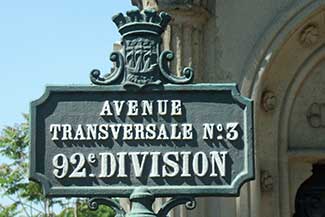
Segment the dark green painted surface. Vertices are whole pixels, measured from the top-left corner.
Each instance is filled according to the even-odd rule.
[[[234,196],[239,194],[240,186],[245,182],[254,178],[253,122],[252,101],[240,95],[235,84],[202,84],[190,85],[194,75],[193,70],[186,66],[182,72],[171,72],[167,63],[173,59],[173,51],[161,51],[161,35],[171,18],[167,13],[148,10],[141,12],[137,10],[114,16],[113,20],[122,36],[123,49],[112,53],[111,58],[116,68],[110,73],[102,76],[99,70],[93,70],[90,75],[91,82],[97,86],[55,86],[47,87],[45,94],[31,104],[31,151],[30,178],[41,183],[47,196],[81,196],[93,198],[88,205],[95,210],[98,204],[105,204],[116,208],[118,215],[125,216],[119,206],[109,199],[99,198],[117,196],[130,197],[134,209],[129,216],[156,216],[149,207],[157,196],[175,196],[157,215],[163,217],[173,207],[184,203],[192,210],[195,206],[194,196]],[[159,111],[159,100],[167,100],[167,112]],[[114,107],[114,101],[119,105],[129,105],[122,108],[119,116],[119,107]],[[145,106],[146,103],[153,106],[153,110]],[[118,133],[113,133],[118,129],[123,129]],[[140,104],[134,108],[135,103]]]
[[[195,84],[193,85],[165,85],[163,89],[134,91],[126,91],[122,86],[114,85],[109,87],[97,86],[57,86],[47,87],[45,93],[42,97],[31,104],[31,158],[30,175],[31,179],[41,182],[44,187],[47,196],[120,196],[129,197],[136,187],[144,186],[156,196],[190,195],[195,196],[231,196],[238,195],[240,186],[245,182],[254,178],[253,123],[252,101],[240,95],[235,84]],[[202,152],[208,154],[212,151],[227,151],[225,177],[212,177],[208,175],[201,177],[194,175],[190,177],[181,177],[180,173],[174,177],[148,177],[152,164],[149,159],[145,164],[145,168],[141,177],[135,177],[131,164],[126,165],[128,177],[117,178],[115,175],[109,178],[98,178],[101,167],[99,153],[110,152],[114,154],[119,152],[179,152],[189,151],[193,153]],[[164,124],[168,126],[172,123],[193,123],[193,139],[187,140],[146,140],[128,141],[109,139],[105,140],[71,141],[52,141],[53,134],[49,130],[51,124],[71,124],[72,128],[79,124],[118,124],[127,123],[131,124],[138,123],[144,124],[155,123],[159,125]],[[145,117],[139,116],[129,117],[125,114],[126,110],[122,110],[122,116],[105,117],[99,116],[105,100],[169,100],[182,100],[182,116],[170,116],[170,110],[166,116],[153,115]],[[86,177],[78,178],[68,178],[74,169],[74,164],[70,162],[67,174],[64,178],[58,178],[53,175],[53,157],[58,154],[63,154],[69,158],[75,153],[79,153],[85,156],[86,162],[82,168],[86,168]],[[201,124],[208,123],[225,124],[229,122],[238,122],[239,138],[234,141],[228,141],[224,131],[222,140],[202,140],[203,129]],[[89,163],[88,158],[91,153],[95,154],[98,163]],[[202,158],[198,163],[202,166]],[[212,171],[210,165],[208,173]],[[92,178],[90,174],[95,174]]]
[[[183,84],[190,83],[194,77],[194,73],[192,67],[186,67],[180,72],[172,72],[169,68],[169,62],[173,60],[175,54],[169,50],[161,51],[162,40],[161,35],[172,18],[167,12],[158,12],[154,10],[145,10],[141,12],[138,10],[128,11],[124,16],[121,12],[112,18],[113,22],[115,23],[122,38],[121,44],[123,49],[111,53],[110,58],[115,64],[114,71],[102,76],[100,71],[96,69],[90,73],[90,79],[93,84],[100,85],[113,85],[120,84],[129,89],[136,89],[148,87],[154,87],[161,86],[168,83],[177,84]]]

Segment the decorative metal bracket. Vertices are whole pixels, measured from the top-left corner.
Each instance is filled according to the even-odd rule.
[[[90,210],[94,210],[94,211],[98,209],[99,205],[103,205],[107,206],[111,208],[115,211],[115,216],[118,217],[123,217],[125,216],[125,212],[123,208],[120,205],[120,204],[112,199],[108,198],[104,198],[96,197],[95,198],[91,198],[88,202],[88,206]]]
[[[99,70],[95,69],[90,74],[90,79],[93,84],[100,85],[104,85],[121,84],[125,87],[131,86],[141,88],[146,86],[159,85],[166,83],[182,84],[189,83],[193,80],[193,70],[189,67],[184,68],[184,69],[180,76],[176,76],[176,74],[170,71],[168,63],[173,60],[174,56],[173,52],[168,50],[161,52],[161,46],[162,40],[161,35],[171,19],[170,15],[164,12],[159,13],[153,10],[145,10],[142,12],[137,10],[127,12],[127,16],[125,16],[121,13],[113,17],[113,21],[117,26],[119,31],[122,36],[122,41],[123,49],[120,51],[113,51],[110,57],[110,60],[115,63],[115,70],[107,75],[102,76]]]
[[[132,203],[132,207],[131,211],[127,214],[120,205],[119,203],[109,198],[93,198],[88,201],[88,205],[89,209],[93,210],[97,210],[100,205],[105,205],[111,207],[115,211],[116,217],[167,217],[167,214],[174,208],[179,205],[183,205],[184,204],[187,209],[190,210],[194,209],[196,206],[196,201],[194,197],[186,196],[181,196],[175,197],[166,202],[160,209],[156,214],[152,209],[152,206],[155,199],[154,195],[145,187],[137,187],[130,196],[130,200]]]
[[[196,206],[196,201],[194,197],[179,196],[174,198],[173,198],[166,202],[158,212],[157,215],[157,217],[167,217],[167,214],[174,208],[179,205],[185,205],[186,209],[191,210],[193,210]]]

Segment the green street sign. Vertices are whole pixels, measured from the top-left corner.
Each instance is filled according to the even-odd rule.
[[[239,187],[246,181],[254,178],[253,148],[252,101],[240,96],[234,84],[201,84],[199,85],[166,85],[163,90],[146,90],[135,92],[126,91],[120,86],[101,87],[89,86],[48,87],[43,97],[32,103],[31,114],[32,116],[31,178],[42,183],[48,196],[90,196],[94,195],[129,196],[136,186],[146,186],[154,195],[167,196],[184,194],[207,195],[238,195]]]
[[[100,203],[114,207],[118,217],[126,215],[117,203],[106,197],[129,197],[134,204],[129,216],[164,217],[170,209],[179,204],[186,204],[188,209],[196,207],[194,197],[203,196],[237,196],[242,184],[254,178],[254,169],[253,102],[249,99],[241,96],[235,84],[189,84],[193,79],[193,70],[187,66],[179,76],[169,71],[169,63],[173,58],[173,51],[160,51],[161,35],[171,18],[167,13],[144,10],[144,12],[130,11],[126,16],[119,14],[113,18],[122,36],[123,50],[111,53],[111,59],[115,64],[115,69],[109,74],[102,76],[99,70],[93,70],[90,74],[90,79],[93,85],[87,86],[49,86],[41,98],[31,103],[31,131],[30,178],[42,184],[46,197],[90,197],[89,208],[96,209]],[[152,203],[157,196],[174,197],[156,215],[151,209]]]

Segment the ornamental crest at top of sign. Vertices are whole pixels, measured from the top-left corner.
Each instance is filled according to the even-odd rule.
[[[123,49],[120,51],[116,51],[112,52],[110,57],[111,61],[115,62],[115,70],[102,77],[100,71],[95,69],[91,73],[90,78],[93,84],[102,85],[121,84],[126,88],[130,86],[141,88],[147,86],[160,85],[166,83],[183,84],[191,82],[193,79],[193,70],[189,67],[184,68],[181,76],[177,76],[169,70],[168,62],[172,60],[174,56],[173,52],[168,50],[161,52],[160,48],[162,41],[161,35],[171,19],[170,15],[164,12],[159,13],[153,10],[146,10],[142,12],[137,10],[127,12],[127,17],[120,13],[113,17],[113,20],[122,36],[122,41]]]

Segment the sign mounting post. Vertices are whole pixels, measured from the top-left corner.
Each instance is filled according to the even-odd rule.
[[[133,205],[128,216],[140,217],[164,217],[175,206],[185,204],[188,209],[195,209],[195,197],[204,196],[238,196],[241,185],[254,178],[254,149],[252,101],[240,95],[236,84],[189,84],[193,79],[193,69],[185,67],[180,77],[169,71],[168,62],[173,59],[173,51],[161,51],[161,35],[171,18],[167,13],[145,10],[144,12],[136,11],[127,12],[126,17],[121,13],[112,18],[122,36],[123,50],[111,53],[111,59],[115,64],[115,70],[103,76],[98,69],[90,72],[91,86],[49,86],[41,98],[31,103],[31,126],[30,179],[42,184],[45,195],[49,197],[89,197],[89,208],[96,209],[101,203],[113,208],[119,217],[126,215],[120,205],[107,197],[129,197]],[[173,197],[156,213],[152,212],[152,207],[155,197]]]

